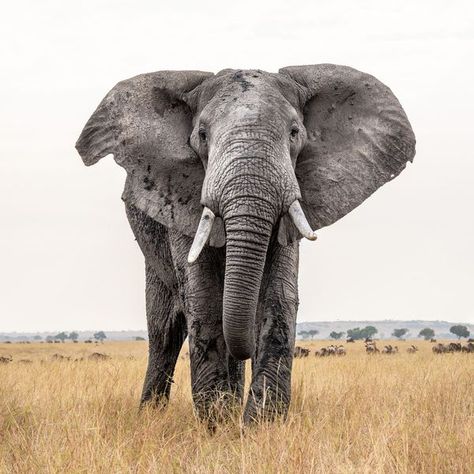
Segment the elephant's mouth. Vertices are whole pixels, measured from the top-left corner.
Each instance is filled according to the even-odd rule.
[[[267,251],[273,225],[270,221],[256,214],[241,214],[235,211],[227,214],[224,218],[226,225],[226,270],[224,286],[223,317],[223,333],[229,352],[237,359],[244,360],[252,356],[255,350],[254,331],[254,326],[259,293]],[[192,245],[188,257],[188,262],[192,263],[196,261],[211,233],[215,215],[209,208],[205,207]],[[316,240],[316,234],[311,228],[304,214],[299,201],[295,200],[288,209],[288,213],[301,235],[310,240]]]
[[[188,262],[192,263],[196,261],[209,238],[214,223],[215,215],[209,208],[204,207],[198,227],[190,250],[188,256]],[[317,239],[317,235],[312,229],[305,216],[299,200],[295,200],[289,207],[288,212],[293,222],[301,235],[309,240],[313,241]]]

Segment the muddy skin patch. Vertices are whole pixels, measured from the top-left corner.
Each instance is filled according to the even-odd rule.
[[[233,81],[239,83],[242,89],[242,92],[246,93],[249,89],[254,87],[254,85],[246,79],[245,80],[244,73],[241,72],[243,71],[237,71],[233,76]]]

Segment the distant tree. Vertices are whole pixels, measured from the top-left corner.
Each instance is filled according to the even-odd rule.
[[[79,336],[78,332],[74,331],[69,333],[69,339],[73,340],[74,341],[78,340]]]
[[[306,339],[309,335],[309,332],[304,330],[303,330],[298,333],[299,337],[300,335],[302,339]]]
[[[368,325],[370,326],[367,326],[363,329],[364,333],[364,338],[372,338],[378,331],[376,327]]]
[[[37,335],[33,336],[33,339],[36,340],[41,340],[42,338],[42,336],[40,335]]]
[[[422,337],[426,340],[429,340],[435,336],[435,331],[432,329],[427,327],[419,331],[418,337]]]
[[[374,326],[367,326],[364,328],[357,328],[349,329],[347,332],[347,337],[355,340],[359,340],[368,338],[372,338],[378,331]]]
[[[329,337],[335,340],[339,340],[340,339],[344,336],[345,332],[340,332],[332,331],[329,335]]]
[[[97,340],[102,341],[107,338],[107,337],[104,331],[99,331],[95,333],[94,332],[93,338]]]
[[[310,339],[314,339],[314,336],[320,333],[319,332],[319,331],[315,329],[310,329],[312,330],[307,331],[308,335],[312,338]]]
[[[46,337],[47,342],[48,341],[51,341],[55,338],[53,336],[49,335]]]
[[[357,340],[362,339],[361,330],[358,326],[357,328],[349,329],[347,332],[347,337],[352,339]]]
[[[401,329],[394,329],[392,333],[392,337],[393,336],[397,338],[400,339],[408,333],[408,329],[404,328],[399,328]]]
[[[135,341],[143,341],[147,340],[145,338],[140,336],[136,336],[135,339]]]
[[[470,332],[466,326],[462,325],[455,325],[450,328],[450,332],[458,337],[458,339],[463,338],[461,337],[468,338],[470,334]]]
[[[54,336],[54,339],[57,339],[62,341],[63,342],[70,337],[68,335],[67,333],[63,331]]]

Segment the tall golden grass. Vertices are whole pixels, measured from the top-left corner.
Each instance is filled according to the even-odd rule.
[[[86,344],[0,344],[0,355],[13,355],[14,362],[0,366],[0,472],[179,472],[202,473],[345,473],[349,472],[458,473],[474,471],[474,356],[470,354],[432,354],[430,343],[416,342],[421,350],[415,354],[406,354],[407,343],[397,343],[402,351],[396,355],[366,355],[362,343],[347,344],[347,357],[307,358],[295,360],[293,374],[293,396],[290,413],[286,421],[243,428],[238,415],[219,426],[213,434],[195,418],[191,401],[188,362],[184,349],[177,366],[170,405],[162,410],[147,409],[138,413],[138,403],[146,365],[146,342],[112,342],[96,347]],[[113,357],[106,361],[54,361],[51,356],[56,352],[77,359],[95,351],[103,352]],[[321,347],[326,342],[302,343],[313,349]],[[19,359],[32,359],[33,363],[21,363]]]

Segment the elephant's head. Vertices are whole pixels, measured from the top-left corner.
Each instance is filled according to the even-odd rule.
[[[226,247],[223,328],[229,350],[238,359],[250,358],[254,349],[254,319],[268,244],[274,231],[281,246],[303,237],[315,239],[314,230],[333,223],[356,207],[379,187],[399,174],[414,157],[415,139],[404,110],[389,89],[373,77],[348,67],[332,65],[315,65],[283,68],[277,75],[260,71],[224,70],[217,74],[193,71],[166,71],[142,75],[117,84],[104,99],[87,123],[76,145],[86,165],[90,165],[112,152],[117,163],[127,170],[127,178],[123,198],[166,226],[195,238],[188,258],[192,265],[205,244]]]

